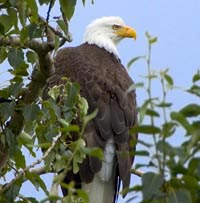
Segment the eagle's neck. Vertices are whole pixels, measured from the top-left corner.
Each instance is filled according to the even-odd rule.
[[[89,44],[93,44],[101,48],[103,48],[110,53],[115,55],[116,58],[119,59],[119,55],[118,51],[116,47],[116,44],[109,38],[105,36],[102,36],[100,33],[98,36],[97,32],[95,35],[87,35],[86,33],[84,40],[84,42],[87,42]]]

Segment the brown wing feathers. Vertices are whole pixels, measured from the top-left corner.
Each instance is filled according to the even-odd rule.
[[[81,87],[81,94],[87,99],[89,106],[89,112],[91,112],[98,108],[98,113],[96,118],[91,122],[87,128],[84,136],[88,147],[99,146],[103,149],[107,141],[111,138],[113,138],[115,142],[117,151],[117,163],[116,175],[119,171],[119,176],[123,183],[123,187],[128,187],[130,179],[130,169],[133,159],[129,154],[130,146],[130,140],[132,140],[128,133],[130,128],[135,125],[137,121],[136,114],[136,110],[135,93],[125,94],[128,87],[133,83],[126,71],[117,58],[113,55],[105,51],[105,50],[94,45],[84,44],[75,48],[66,48],[59,51],[55,61],[55,74],[49,81],[48,87],[63,82],[61,78],[65,76],[71,79],[71,81],[77,81]],[[99,171],[101,167],[101,161],[96,158],[87,157],[81,166],[80,173],[81,179],[86,182],[91,182],[95,173]]]

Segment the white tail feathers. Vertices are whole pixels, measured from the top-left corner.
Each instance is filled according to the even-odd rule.
[[[88,192],[89,199],[89,203],[113,203],[115,186],[114,185],[115,179],[114,168],[115,152],[115,148],[113,140],[109,140],[104,150],[104,159],[102,162],[102,167],[100,171],[95,175],[93,180],[92,182],[88,184],[82,183],[82,189]]]

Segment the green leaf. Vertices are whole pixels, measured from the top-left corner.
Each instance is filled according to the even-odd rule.
[[[0,63],[4,62],[4,61],[7,57],[7,52],[6,48],[2,46],[1,48],[0,46]]]
[[[29,38],[28,34],[28,30],[27,27],[23,27],[20,34],[20,41],[21,43],[25,43]]]
[[[56,102],[52,101],[52,99],[47,100],[49,101],[45,101],[44,100],[43,105],[48,111],[49,116],[52,122],[56,120],[58,117],[59,119],[61,115],[60,108],[54,103]]]
[[[146,100],[143,104],[139,109],[139,123],[141,124],[146,114],[146,111],[148,106],[150,102],[150,100]]]
[[[80,129],[78,125],[69,125],[70,124],[63,119],[59,119],[59,121],[62,125],[64,127],[60,129],[61,132],[66,133],[71,132],[75,132],[79,133],[80,131]],[[68,127],[67,125],[68,124]]]
[[[45,184],[39,175],[35,173],[33,173],[26,171],[25,175],[28,180],[32,182],[31,183],[35,186],[36,190],[39,190],[39,188],[42,188],[46,195],[50,194],[49,193],[47,189]]]
[[[4,98],[8,99],[10,96],[9,88],[7,87],[0,89],[0,94],[2,98]]]
[[[84,5],[85,7],[86,0],[82,0],[83,7]]]
[[[58,25],[65,34],[68,35],[68,25],[63,21],[65,20],[60,19],[56,21]]]
[[[37,58],[37,54],[36,56],[35,52],[29,50],[29,51],[26,52],[27,61],[32,64],[36,63]]]
[[[33,22],[37,23],[38,21],[38,8],[35,0],[26,0],[27,4],[27,5],[31,11],[30,15],[32,16],[30,18],[31,22]]]
[[[20,189],[23,182],[23,177],[22,177],[18,179],[17,179],[14,184],[12,184],[10,188],[5,192],[6,200],[8,201],[5,201],[10,203],[12,202],[16,202],[14,201],[15,199],[19,194]]]
[[[148,42],[150,45],[157,42],[158,38],[157,40],[157,37],[155,37],[151,36],[148,32],[145,32],[145,34],[148,40]]]
[[[200,120],[196,120],[198,121],[193,121],[192,124],[192,126],[196,132],[196,134],[200,136],[200,130],[199,132],[200,126]]]
[[[4,29],[3,32],[5,32],[1,34],[3,34],[7,33],[12,27],[13,26],[11,18],[7,15],[4,14],[0,16],[0,23],[3,27]]]
[[[176,130],[177,124],[174,122],[165,122],[162,127],[162,134],[164,137],[168,137],[174,134],[175,130]]]
[[[23,49],[15,48],[11,48],[8,53],[8,61],[11,66],[15,69],[19,67],[23,62],[24,64],[24,54],[22,50]]]
[[[72,150],[76,150],[76,152],[73,156],[73,172],[76,173],[79,171],[79,164],[82,163],[82,162],[85,157],[85,153],[83,153],[83,149],[85,148],[85,141],[83,139],[79,138],[79,140],[77,142],[71,143]],[[78,147],[78,151],[77,149]],[[73,149],[74,148],[76,149]]]
[[[62,10],[69,21],[70,21],[71,17],[73,16],[77,0],[59,0],[61,6],[61,10]]]
[[[3,24],[2,25],[0,21],[0,33],[1,35],[5,35],[4,27]]]
[[[95,147],[93,148],[92,149],[89,154],[91,156],[96,157],[101,160],[103,160],[104,156],[104,154],[102,150],[102,149]]]
[[[31,23],[31,24],[26,27],[26,28],[28,31],[28,35],[30,39],[37,38],[41,38],[42,36],[42,32],[43,32],[41,28],[42,27],[37,26],[39,25],[35,23]]]
[[[60,86],[55,86],[57,85],[53,86],[48,92],[48,94],[53,100],[57,100],[58,96],[59,98],[60,92]]]
[[[27,70],[28,66],[28,64],[27,64],[23,61],[20,65],[20,67],[19,65],[16,69],[12,70],[9,70],[10,73],[15,76],[28,76],[29,74]]]
[[[194,132],[194,130],[186,118],[182,113],[178,112],[171,112],[171,115],[170,113],[171,118],[181,124],[184,129],[185,127],[185,129],[189,134],[193,134]]]
[[[192,85],[192,87],[190,89],[186,90],[186,91],[195,95],[199,97],[200,97],[200,86],[196,85]]]
[[[20,168],[24,169],[26,166],[25,158],[21,151],[20,150],[16,150],[16,152],[14,154],[15,165],[17,169],[21,169]]]
[[[22,1],[18,1],[17,4],[17,9],[19,13],[19,16],[20,22],[23,28],[24,27],[26,26],[26,21],[27,15],[26,17],[27,6],[26,2],[24,0]]]
[[[10,95],[12,95],[14,97],[18,97],[23,87],[23,83],[19,82],[15,82],[9,86]]]
[[[85,115],[86,117],[86,115],[88,111],[88,107],[89,109],[88,104],[88,103],[86,99],[82,97],[79,99],[79,101],[78,106],[80,110],[80,116],[82,119]]]
[[[161,102],[155,105],[158,107],[162,107],[160,108],[166,107],[164,108],[168,107],[171,107],[172,105],[172,103],[166,102]]]
[[[14,133],[9,129],[6,129],[5,134],[6,132],[6,137],[5,135],[6,141],[7,142],[9,149],[8,147],[9,151],[9,154],[12,156],[14,156],[15,153],[17,153],[15,152],[19,150],[19,148],[16,141],[16,137]]]
[[[87,125],[85,124],[89,123],[89,121],[90,121],[94,118],[95,118],[98,112],[98,109],[97,109],[90,114],[84,117],[84,124]]]
[[[143,199],[145,200],[149,200],[153,197],[159,194],[160,194],[160,189],[163,183],[163,179],[164,180],[162,175],[153,173],[151,172],[147,173],[145,173],[142,177],[142,191]]]
[[[15,28],[15,30],[17,33],[19,29],[18,26],[18,19],[17,12],[15,8],[10,8],[12,7],[8,8],[7,12],[8,10],[8,16],[10,17],[11,21]]]
[[[164,76],[164,78],[167,82],[169,86],[173,86],[174,82],[173,84],[173,78],[169,75],[165,73]]]
[[[183,188],[180,189],[171,191],[169,195],[169,201],[167,202],[172,203],[192,203],[192,199],[191,195],[189,191]]]
[[[198,176],[196,177],[200,177],[200,158],[194,158],[190,160],[188,167],[188,173],[192,175],[193,177]]]
[[[26,121],[31,121],[35,120],[40,110],[41,109],[37,106],[39,105],[37,105],[33,103],[34,104],[28,104],[24,107],[23,111],[23,115]]]
[[[103,159],[104,155],[104,154],[102,150],[103,149],[101,149],[97,147],[84,147],[84,145],[81,149],[84,153],[91,156],[96,157],[101,160]]]
[[[165,153],[165,155],[173,156],[177,153],[175,153],[175,149],[166,141],[161,140],[156,143],[157,151],[158,149],[161,153]]]
[[[148,142],[146,142],[143,140],[138,139],[137,142],[138,143],[148,148],[152,147],[152,144]]]
[[[192,80],[193,82],[194,83],[200,80],[200,71],[199,69],[195,75],[194,75]]]
[[[80,87],[78,83],[74,82],[75,83],[68,83],[66,84],[67,96],[68,96],[67,101],[67,106],[69,107],[73,107],[76,102],[77,104],[78,99],[77,97],[79,93],[80,89]]]
[[[193,173],[192,175],[184,175],[183,178],[182,178],[185,183],[185,185],[186,185],[188,189],[193,189],[194,191],[197,187],[198,189],[198,183],[199,185],[198,180],[194,175],[193,177]]]
[[[148,109],[150,108],[146,109],[146,115],[148,115],[152,117],[160,117],[160,114],[156,111],[152,109]]]
[[[33,145],[33,140],[31,136],[32,135],[30,135],[27,133],[23,131],[22,131],[18,137],[17,138],[19,144],[22,144],[26,146],[29,145]]]
[[[150,44],[156,43],[158,39],[157,37],[153,37],[155,38],[151,38],[149,41]]]
[[[15,103],[13,102],[7,103],[9,102],[3,102],[5,103],[0,103],[0,115],[1,121],[5,121],[11,116],[15,113],[14,112]]]
[[[151,134],[155,134],[160,133],[160,128],[155,126],[147,125],[139,125],[141,126],[133,127],[130,132],[133,133],[138,133]]]
[[[148,108],[148,106],[154,101],[152,100],[156,100],[157,99],[154,98],[146,100],[143,104],[139,109],[139,123],[143,123],[142,122],[146,114],[146,112]]]
[[[145,58],[145,56],[138,56],[133,58],[128,62],[127,67],[129,69],[131,65],[140,59]]]
[[[80,190],[77,190],[78,197],[77,201],[74,202],[77,202],[88,203],[89,202],[88,193],[86,191],[82,190],[78,189]]]
[[[149,158],[149,152],[145,150],[136,150],[133,154],[137,156],[148,156]]]
[[[79,163],[81,163],[82,159],[80,159],[80,161],[77,161],[77,159],[75,155],[73,160],[73,172],[75,174],[78,173],[79,170]],[[78,160],[79,160],[79,159]]]
[[[200,115],[200,105],[196,104],[188,104],[188,105],[181,109],[180,112],[181,113],[185,116],[188,117],[198,117],[196,116]]]
[[[69,121],[68,123],[65,119],[59,118],[58,120],[63,127],[68,127],[69,125]]]
[[[136,83],[131,84],[127,90],[126,89],[126,94],[131,93],[129,92],[135,91],[136,88],[139,88],[144,87],[144,83],[140,82],[141,83],[138,83],[134,84]]]
[[[50,3],[52,0],[39,0],[40,5],[46,4],[46,5]],[[54,0],[54,2],[55,2],[55,1]]]

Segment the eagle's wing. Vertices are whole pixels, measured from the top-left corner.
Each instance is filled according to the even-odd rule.
[[[137,138],[137,135],[129,135],[129,129],[137,124],[136,100],[134,91],[127,93],[127,90],[133,82],[127,73],[121,62],[105,50],[94,45],[84,44],[78,47],[61,49],[58,53],[55,60],[55,73],[50,79],[44,91],[44,98],[47,97],[48,88],[58,84],[63,83],[62,77],[65,76],[71,79],[71,81],[76,81],[80,84],[81,90],[81,95],[87,99],[89,106],[89,113],[93,112],[97,107],[98,111],[96,118],[91,121],[87,127],[84,134],[84,138],[88,147],[101,147],[104,151],[105,157],[103,161],[100,160],[94,157],[87,157],[80,166],[79,178],[76,177],[77,185],[80,185],[82,180],[86,185],[85,189],[96,191],[101,196],[99,187],[95,189],[94,184],[100,184],[101,181],[105,187],[103,193],[107,200],[101,200],[105,203],[114,201],[119,188],[119,183],[121,180],[123,184],[123,188],[128,187],[130,182],[130,171],[133,160],[133,153],[129,153],[134,150],[133,142],[134,144]],[[74,180],[74,175],[70,173],[66,177],[66,181]],[[111,197],[109,201],[107,193],[111,193]],[[94,199],[97,198],[94,193]]]

